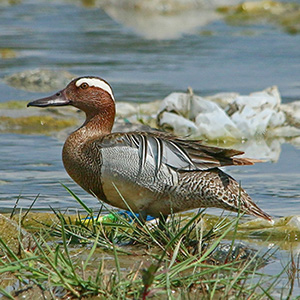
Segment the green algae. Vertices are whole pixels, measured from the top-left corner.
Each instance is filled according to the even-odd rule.
[[[26,107],[27,102],[23,101],[11,100],[12,101],[8,101],[6,102],[0,103],[0,109],[25,109]]]
[[[0,48],[0,58],[3,59],[10,59],[15,58],[17,57],[17,53],[13,49],[5,48]]]
[[[53,131],[60,130],[76,125],[78,120],[69,118],[67,119],[61,119],[55,118],[51,116],[40,116],[24,116],[15,118],[11,117],[4,116],[0,116],[0,132],[5,133],[9,132],[11,133],[34,134],[32,133],[46,134],[46,135]]]
[[[223,6],[218,8],[217,11],[225,15],[225,21],[232,25],[250,24],[262,22],[268,22],[282,27],[287,33],[292,34],[298,34],[300,31],[300,5],[296,3],[283,3],[275,1],[266,0],[264,1],[255,2],[253,1],[247,1],[237,5],[229,6]]]
[[[59,221],[56,215],[52,213],[44,212],[30,212],[25,214],[25,213],[21,214],[21,216],[17,214],[12,219],[16,221],[19,219],[21,219],[22,226],[27,230],[32,232],[36,231],[40,231],[40,229],[47,228],[56,225]],[[76,223],[78,219],[78,215],[68,215],[68,221],[72,224],[76,224]]]
[[[277,244],[283,242],[295,243],[295,245],[299,245],[300,237],[300,229],[293,221],[294,219],[298,220],[297,216],[292,217],[285,217],[276,219],[274,224],[259,218],[247,221],[242,218],[237,227],[237,231],[234,233],[235,237],[241,240],[254,240],[264,242],[264,241],[273,242]],[[27,230],[31,232],[38,231],[43,228],[52,227],[56,225],[59,221],[54,213],[45,213],[29,212],[22,220],[22,226]],[[204,214],[202,217],[201,225],[204,232],[208,232],[218,224],[222,218],[223,223],[229,223],[235,220],[236,218],[232,216],[225,217],[219,218],[221,217],[208,214]],[[87,216],[69,215],[66,218],[69,224],[78,225],[79,216],[83,219]],[[195,216],[195,213],[182,213],[175,217],[188,219],[181,221],[183,226],[191,218]],[[225,239],[233,239],[233,230],[226,235]],[[20,216],[15,216],[13,219],[16,221]],[[82,222],[87,226],[91,226],[86,222]],[[104,221],[106,225],[111,222]],[[101,223],[97,224],[101,227]]]

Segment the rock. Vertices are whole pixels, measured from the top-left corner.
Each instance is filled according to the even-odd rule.
[[[4,81],[9,85],[13,87],[28,91],[35,92],[49,92],[54,90],[58,90],[64,88],[75,76],[69,72],[60,70],[40,69],[35,69],[33,70],[28,70],[17,73],[4,77]]]
[[[174,112],[183,116],[191,120],[195,120],[196,117],[201,113],[209,113],[213,111],[217,114],[225,115],[225,114],[222,108],[216,103],[199,96],[193,94],[193,93],[190,89],[187,93],[172,93],[165,98],[162,102],[160,107],[160,111]]]
[[[191,91],[188,93],[173,93],[166,97],[162,102],[158,116],[158,125],[162,127],[166,127],[170,126],[176,134],[183,135],[204,136],[208,139],[214,140],[220,138],[233,138],[242,137],[236,125],[232,122],[227,114],[215,103],[195,95]]]
[[[287,120],[289,124],[296,127],[300,127],[300,101],[296,101],[289,103],[280,105],[280,109],[285,113],[286,117]]]
[[[159,100],[155,100],[157,101],[154,101],[146,103],[142,103],[138,105],[138,113],[144,115],[156,115],[158,110],[159,110],[160,104],[161,106],[161,101]]]
[[[0,236],[2,240],[10,249],[12,251],[19,256],[22,252],[22,250],[29,250],[35,247],[35,242],[31,234],[29,233],[24,229],[20,227],[18,223],[12,220],[1,214],[0,215]],[[4,249],[3,250],[3,245],[0,245],[0,254],[3,255]]]
[[[177,134],[183,136],[187,136],[194,135],[198,130],[198,129],[194,122],[193,122],[182,116],[169,112],[163,112],[163,113],[159,115],[158,122],[161,127],[165,129],[172,130]]]
[[[223,242],[218,245],[208,257],[207,261],[208,263],[216,265],[240,261],[240,262],[244,261],[248,261],[250,265],[253,265],[256,269],[258,265],[262,266],[267,264],[268,260],[261,255],[258,254],[258,250],[251,248],[245,244],[240,242],[233,245],[232,243],[225,243]]]
[[[136,108],[133,104],[126,102],[117,102],[116,105],[116,113],[118,116],[119,117],[123,118],[128,117],[132,115],[137,113],[137,109]]]
[[[161,105],[161,101],[157,100],[152,102],[144,103],[139,104],[139,103],[120,102],[116,102],[116,113],[117,117],[122,118],[126,118],[130,117],[134,115],[143,116],[147,116],[156,115],[160,105]]]
[[[166,97],[162,102],[160,106],[160,112],[166,111],[171,112],[173,112],[182,116],[186,118],[193,118],[196,116],[194,115],[189,115],[193,112],[191,112],[192,100],[192,95],[191,95],[187,93],[172,93]]]
[[[300,135],[300,128],[298,128],[291,126],[285,126],[281,127],[278,127],[269,129],[268,134],[268,136],[273,137],[284,137],[288,138],[295,137],[299,137]]]
[[[288,225],[295,229],[296,229],[300,230],[300,216],[298,215],[294,215],[296,216],[292,216],[292,218],[288,221],[286,225]]]
[[[139,131],[156,131],[152,127],[138,123],[126,123],[118,121],[117,120],[114,124],[112,131],[113,132],[122,132]]]
[[[233,139],[242,138],[242,135],[240,131],[237,127],[227,115],[224,111],[210,111],[212,112],[200,113],[196,118],[196,125],[198,129],[197,134],[199,136],[205,136],[208,140],[227,139]]]
[[[265,90],[261,92],[257,92],[253,93],[248,96],[238,96],[232,103],[238,110],[232,114],[231,119],[235,123],[242,133],[244,138],[258,135],[262,135],[266,133],[268,127],[274,127],[283,125],[285,121],[285,117],[284,113],[280,111],[280,106],[281,100],[279,92],[276,86]]]
[[[218,104],[222,109],[226,109],[239,95],[238,93],[231,92],[229,93],[218,93],[214,95],[206,97],[206,99],[214,102]]]
[[[293,145],[298,148],[300,148],[300,136],[290,139],[290,141],[289,142]]]
[[[274,132],[276,127],[276,136],[280,136],[280,128],[285,127],[286,115],[281,109],[281,98],[277,87],[271,87],[262,91],[243,96],[233,93],[218,94],[211,97],[205,98],[194,95],[190,90],[188,93],[172,93],[163,100],[158,115],[163,114],[163,117],[158,120],[158,125],[167,128],[168,121],[175,134],[179,134],[183,132],[189,132],[195,136],[203,136],[210,140],[225,139],[246,139],[251,137],[260,136]],[[298,130],[290,130],[291,134],[289,135],[287,130],[282,130],[282,136],[293,136],[297,135]],[[180,127],[179,121],[182,121],[183,128]],[[215,102],[221,103],[223,110],[219,105]],[[165,114],[166,111],[173,114]],[[181,118],[175,117],[175,115],[181,116]],[[224,99],[221,98],[224,94]],[[176,128],[179,130],[177,133]]]

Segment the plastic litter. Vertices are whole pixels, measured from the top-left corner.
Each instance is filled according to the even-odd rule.
[[[115,223],[119,220],[118,219],[117,215],[119,215],[131,222],[136,222],[136,218],[139,218],[139,214],[135,214],[129,211],[121,211],[114,213],[110,213],[106,215],[98,216],[98,219],[95,215],[93,218],[96,222],[97,223]],[[91,221],[92,217],[87,217],[81,220],[81,221],[85,223],[89,223]],[[150,221],[154,220],[155,218],[151,216],[147,216],[146,220],[147,222]]]

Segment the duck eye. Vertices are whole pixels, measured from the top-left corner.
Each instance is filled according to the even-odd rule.
[[[85,89],[86,89],[90,86],[88,84],[84,82],[84,84],[83,82],[80,86],[80,88]]]

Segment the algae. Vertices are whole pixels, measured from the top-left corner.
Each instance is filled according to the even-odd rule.
[[[0,132],[3,133],[11,132],[13,133],[34,134],[32,133],[48,134],[52,131],[60,130],[77,124],[77,120],[69,118],[70,119],[58,119],[51,116],[36,116],[18,117],[16,118],[4,116],[0,116]]]
[[[16,50],[15,52],[14,50],[7,48],[0,48],[0,58],[3,59],[7,59],[16,58],[17,56]]]
[[[10,100],[12,101],[8,101],[6,102],[0,103],[0,109],[22,109],[26,108],[26,105],[27,103],[23,101],[18,101]]]
[[[251,240],[253,244],[253,238],[257,242],[265,242],[267,238],[269,243],[290,242],[294,243],[299,246],[300,229],[297,224],[292,223],[295,219],[298,220],[298,216],[291,216],[276,219],[273,225],[269,222],[258,218],[249,220],[242,218],[237,227],[237,232],[228,232],[225,238],[230,240],[234,237],[240,240]],[[30,232],[34,232],[39,231],[44,228],[55,226],[59,221],[54,213],[46,213],[30,212],[23,218],[24,214],[21,215],[23,228]],[[204,232],[208,232],[214,228],[220,221],[220,217],[218,216],[207,214],[203,214],[201,224],[201,226]],[[177,214],[175,218],[182,218],[181,221],[184,226],[188,219],[193,217],[196,214],[192,212]],[[83,219],[87,216],[83,215],[82,216],[69,214],[67,216],[68,223],[74,225],[78,224],[79,216]],[[230,223],[237,218],[233,216],[222,217],[223,223]],[[21,217],[17,215],[12,219],[16,221]],[[89,227],[89,224],[85,223],[85,226]],[[111,222],[104,221],[106,224]],[[182,219],[187,218],[187,220]]]
[[[276,1],[265,0],[265,1],[256,2],[252,1],[247,1],[237,5],[229,6],[222,6],[217,9],[218,12],[225,15],[225,21],[232,25],[250,24],[260,22],[268,22],[282,27],[287,33],[292,34],[298,34],[300,31],[300,5],[296,3],[283,3]]]
[[[42,212],[30,212],[28,213],[23,213],[20,215],[14,215],[12,219],[16,221],[21,218],[21,222],[23,227],[24,228],[28,231],[33,232],[37,231],[39,233],[40,229],[47,228],[56,225],[59,221],[56,215],[52,213]],[[75,224],[77,224],[76,223],[78,219],[78,215],[68,215],[68,219],[70,223]]]

